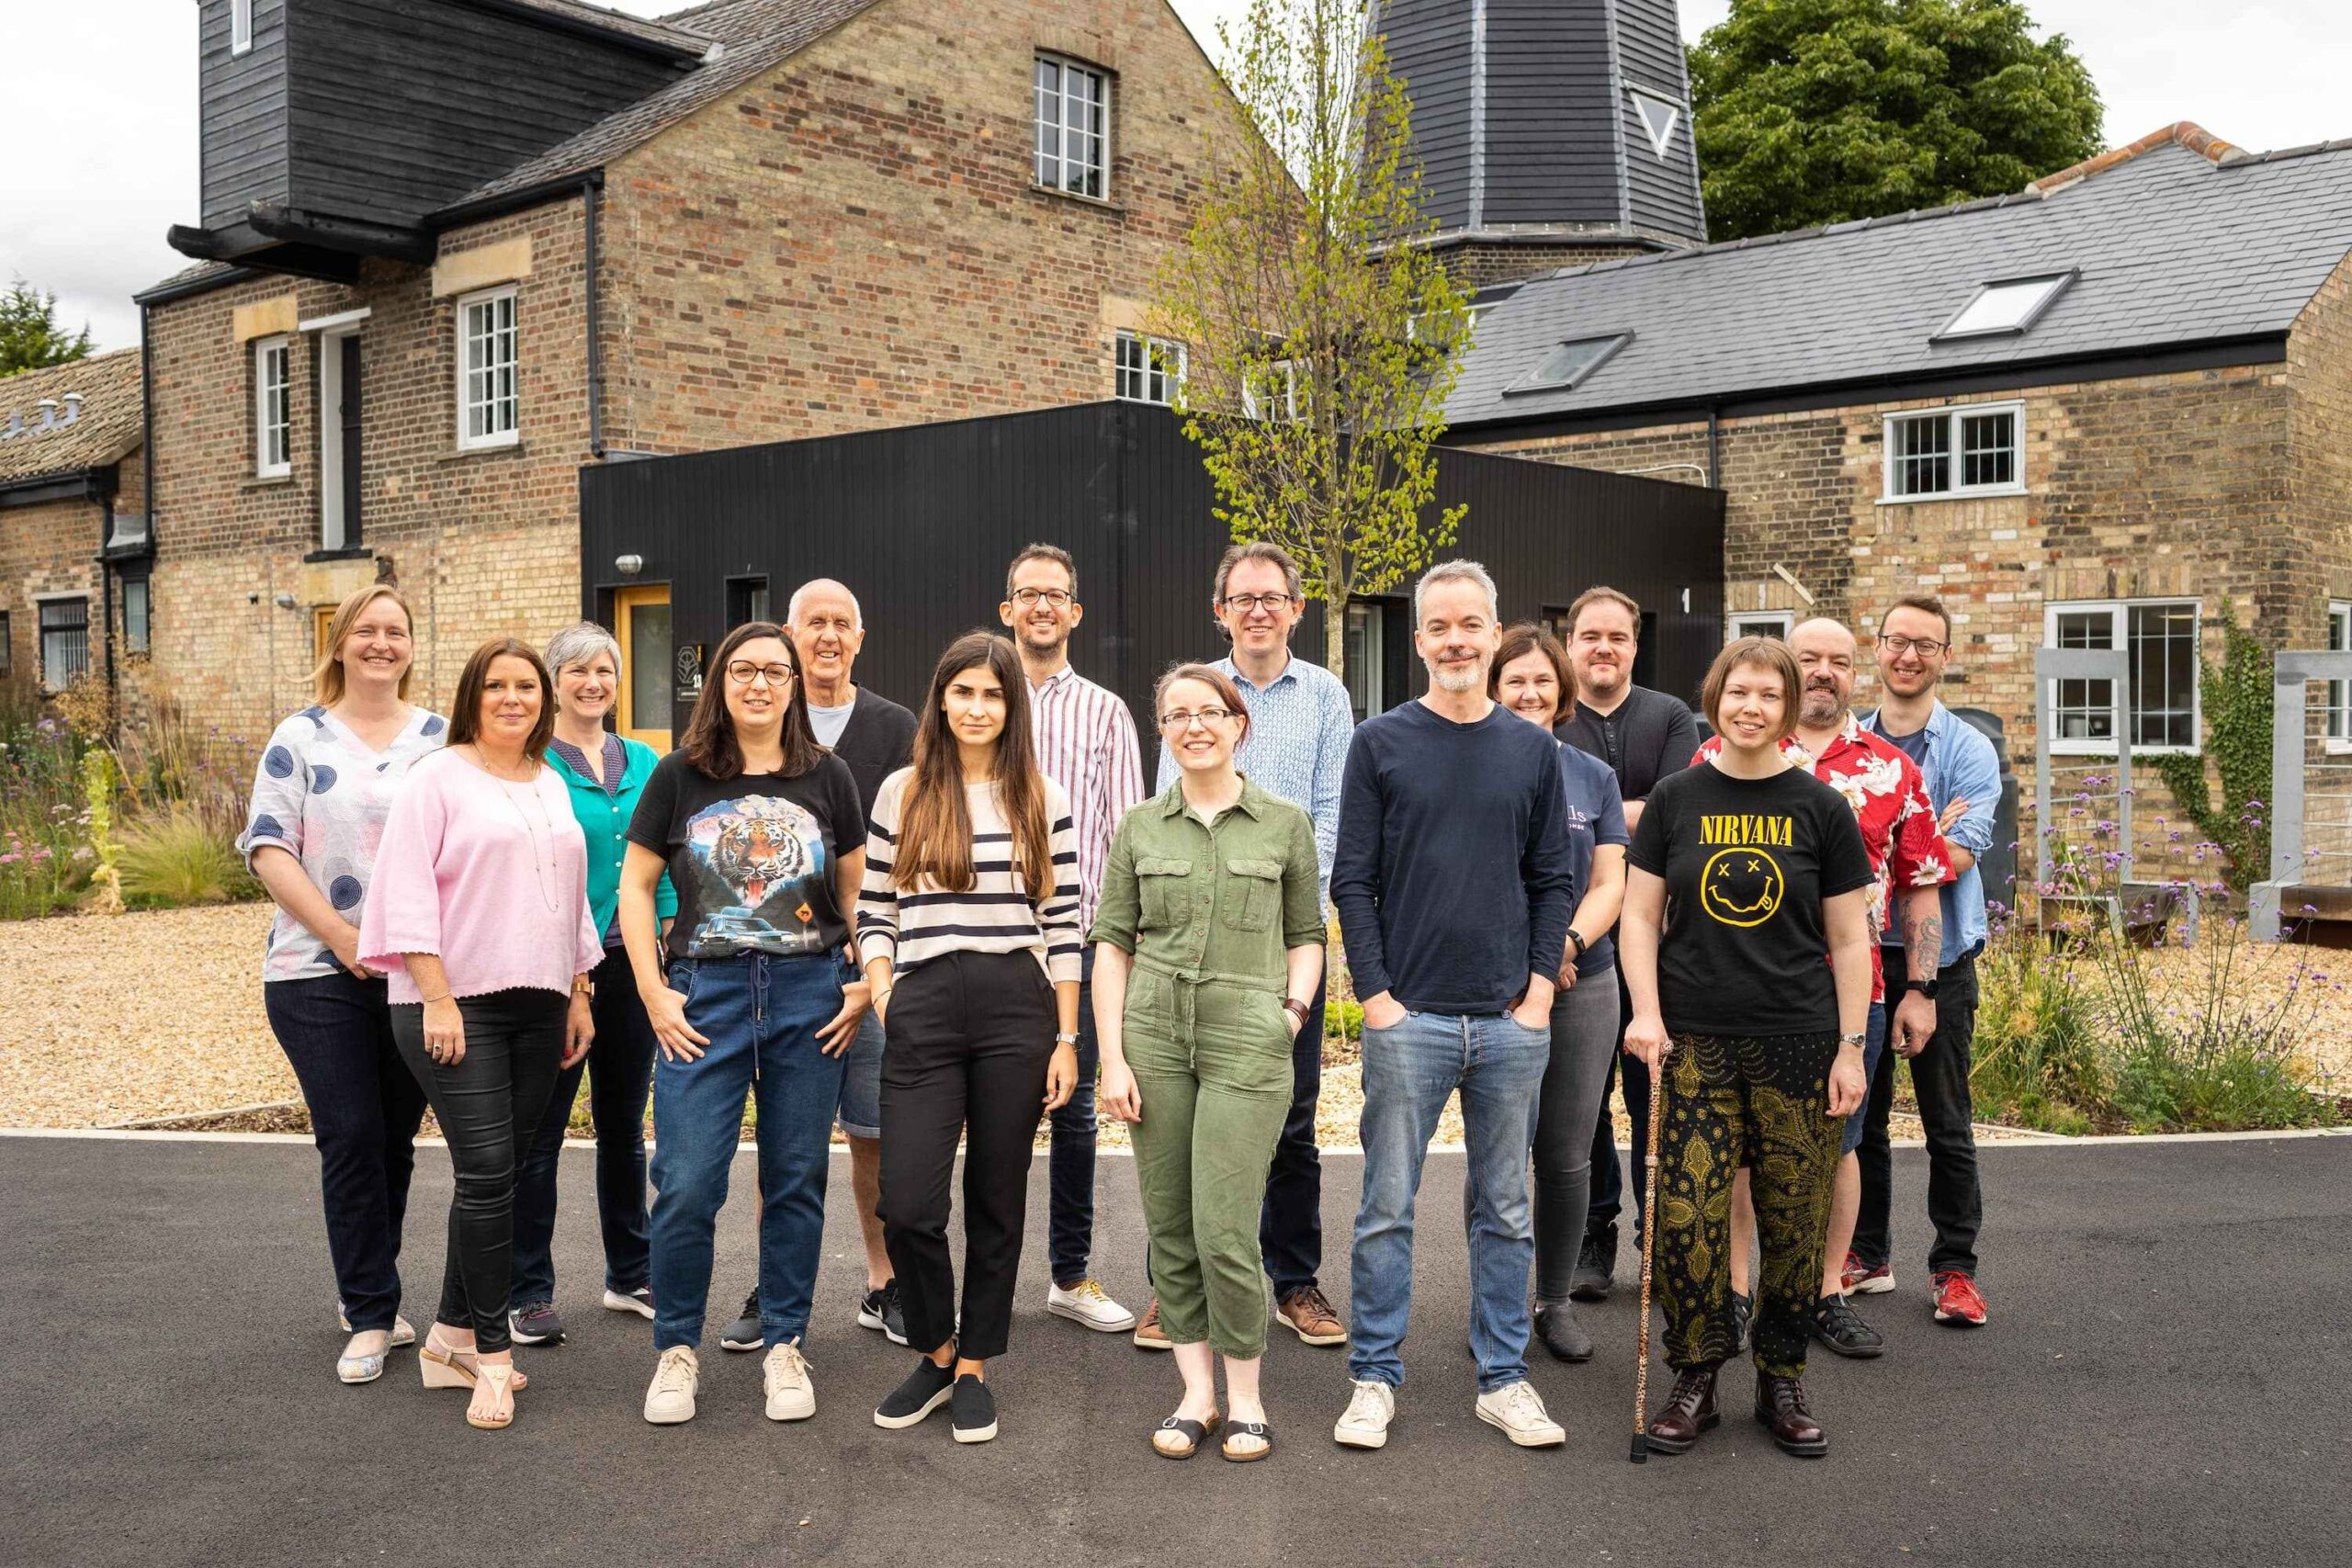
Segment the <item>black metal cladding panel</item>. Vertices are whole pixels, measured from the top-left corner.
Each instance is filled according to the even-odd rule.
[[[288,186],[288,147],[287,116],[287,0],[254,0],[253,47],[242,55],[232,55],[232,0],[204,0],[198,11],[201,217],[206,227],[223,227],[242,220],[252,201],[285,202]]]
[[[407,227],[511,167],[678,79],[676,66],[636,49],[535,24],[523,17],[439,0],[301,0],[294,29],[288,107],[292,132],[292,204],[300,209]]]
[[[1638,229],[1679,237],[1695,245],[1705,242],[1704,225],[1693,134],[1687,110],[1679,115],[1663,157],[1653,143],[1640,107],[1628,93],[1623,102],[1631,219]]]
[[[1455,0],[1405,0],[1382,8],[1380,20],[1392,74],[1403,82],[1411,105],[1415,152],[1422,166],[1426,212],[1443,228],[1468,223],[1471,175],[1471,39],[1469,6]]]
[[[1606,11],[1600,5],[1562,6],[1555,0],[1487,0],[1485,138],[1485,218],[1492,223],[1562,221],[1616,222],[1622,218]]]
[[[922,699],[938,653],[972,626],[996,626],[1006,561],[1031,539],[1062,545],[1077,558],[1084,615],[1072,644],[1072,663],[1130,701],[1149,751],[1150,684],[1170,663],[1222,655],[1226,646],[1207,614],[1214,568],[1230,539],[1210,514],[1211,487],[1173,415],[1138,404],[1096,403],[1028,413],[583,468],[582,478],[583,611],[606,615],[610,590],[629,583],[670,582],[678,638],[715,647],[725,630],[727,579],[764,574],[779,614],[794,586],[816,575],[840,578],[858,594],[869,631],[857,667],[860,682],[912,706]],[[1481,559],[1498,580],[1507,617],[1564,605],[1593,582],[1610,581],[1660,613],[1661,683],[1693,691],[1721,637],[1722,496],[1689,487],[1449,449],[1440,452],[1439,504],[1465,502],[1471,509],[1453,554]],[[1320,606],[1311,604],[1293,646],[1313,662],[1323,661]],[[636,578],[619,578],[612,563],[624,553],[645,558]]]
[[[1674,0],[1615,0],[1620,73],[1627,85],[1645,87],[1677,99],[1688,99],[1687,64]]]

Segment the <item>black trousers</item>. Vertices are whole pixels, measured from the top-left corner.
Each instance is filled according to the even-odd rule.
[[[888,1005],[880,1103],[880,1213],[913,1348],[927,1352],[956,1337],[959,1355],[979,1360],[1001,1355],[1007,1345],[1025,1219],[1027,1179],[1057,1025],[1052,989],[1033,953],[956,953],[930,960],[897,982]],[[950,1185],[960,1135],[966,1144],[963,1185],[966,1272],[958,1328],[955,1269],[949,1247]]]
[[[1600,1090],[1600,1111],[1593,1134],[1589,1208],[1586,1229],[1587,1235],[1615,1225],[1626,1193],[1630,1190],[1634,1212],[1632,1224],[1636,1248],[1642,1223],[1643,1183],[1640,1178],[1645,1157],[1651,1096],[1650,1070],[1645,1064],[1619,1050],[1612,1052],[1609,1077]],[[1614,1139],[1613,1118],[1607,1112],[1611,1088],[1621,1077],[1631,1126],[1632,1151],[1626,1162],[1632,1176],[1621,1178]],[[1633,1015],[1622,966],[1617,969],[1620,1002],[1619,1038],[1621,1042]]]
[[[510,1348],[507,1320],[512,1264],[515,1179],[519,1154],[537,1129],[560,1068],[569,999],[563,992],[518,988],[458,999],[466,1049],[456,1065],[435,1062],[425,1055],[422,1004],[392,1006],[392,1030],[402,1055],[424,1089],[448,1145],[455,1179],[438,1321],[453,1326],[471,1325],[480,1349],[494,1353]]]
[[[1261,1210],[1260,1235],[1261,1254],[1278,1302],[1304,1289],[1317,1286],[1322,1249],[1320,1168],[1316,1126],[1328,987],[1319,984],[1306,1021],[1293,1043],[1293,1100],[1274,1152]]]
[[[1975,1247],[1982,1219],[1981,1184],[1973,1126],[1973,1040],[1980,994],[1974,956],[1966,956],[1939,970],[1936,1031],[1926,1047],[1909,1064],[1929,1157],[1928,1207],[1936,1237],[1928,1260],[1931,1273],[1956,1270],[1974,1275],[1978,1263]],[[1872,1268],[1890,1261],[1891,1156],[1888,1123],[1894,1086],[1894,1052],[1883,1055],[1871,1083],[1862,1141],[1858,1152],[1862,1187],[1853,1251]]]

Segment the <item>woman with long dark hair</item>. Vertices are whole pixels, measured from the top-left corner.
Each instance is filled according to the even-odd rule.
[[[913,1426],[947,1403],[956,1442],[987,1442],[999,1427],[984,1363],[1006,1350],[1025,1216],[1026,1179],[1038,1118],[1067,1102],[1077,1081],[1076,1046],[1081,957],[1076,838],[1068,796],[1035,766],[1026,685],[1012,642],[978,630],[959,638],[940,660],[919,718],[912,764],[885,780],[875,805],[858,911],[859,953],[888,1032],[881,1099],[881,1212],[911,1341],[923,1354],[914,1371],[876,1407],[875,1423],[888,1429]],[[960,1319],[947,1235],[951,1179],[959,1137],[964,1140],[965,1270]]]
[[[590,989],[602,948],[586,900],[586,847],[561,783],[543,759],[554,721],[547,670],[535,650],[514,638],[486,642],[469,658],[458,684],[447,748],[412,769],[387,822],[360,932],[359,961],[388,975],[393,1037],[431,1102],[449,1149],[455,1179],[440,1312],[418,1355],[424,1386],[471,1388],[468,1423],[492,1430],[511,1425],[523,1380],[513,1369],[508,1323],[515,1168],[560,1070],[583,1057],[594,1034]]]
[[[650,1266],[657,1365],[642,1407],[646,1421],[675,1425],[695,1416],[716,1217],[725,1200],[747,1092],[755,1096],[761,1208],[759,1270],[765,1415],[776,1421],[808,1419],[817,1404],[803,1347],[820,1252],[831,1124],[847,1051],[867,1003],[849,963],[849,922],[865,865],[865,820],[852,772],[814,739],[796,653],[780,626],[759,620],[737,627],[721,642],[679,748],[652,770],[631,821],[619,895],[619,921],[635,982],[656,1039]],[[678,901],[664,948],[657,924],[657,890],[665,872]]]
[[[319,1156],[328,1243],[347,1341],[336,1365],[341,1382],[362,1384],[381,1377],[388,1350],[414,1342],[413,1329],[398,1312],[401,1289],[397,1265],[417,1132],[426,1098],[394,1043],[385,977],[357,958],[358,929],[384,827],[399,787],[414,762],[443,747],[448,725],[442,716],[409,703],[414,651],[409,606],[394,586],[377,582],[346,597],[329,621],[324,653],[312,675],[316,702],[280,723],[260,758],[240,850],[277,906],[263,964],[265,1008],[271,1028],[298,1077]]]

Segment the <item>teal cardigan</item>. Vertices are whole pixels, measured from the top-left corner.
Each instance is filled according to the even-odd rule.
[[[551,747],[546,754],[548,761],[567,785],[571,807],[586,840],[588,863],[585,887],[597,931],[609,936],[615,931],[620,871],[627,850],[626,833],[642,789],[660,759],[650,747],[624,737],[621,741],[626,760],[619,789],[609,795],[601,784],[578,773]],[[675,916],[678,899],[665,871],[656,889],[657,919],[666,921]]]

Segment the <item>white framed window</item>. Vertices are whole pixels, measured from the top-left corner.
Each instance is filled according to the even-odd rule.
[[[2007,403],[1967,406],[1886,416],[1884,426],[1883,503],[1996,494],[2023,494],[2022,442],[2023,404]]]
[[[279,478],[290,473],[290,389],[291,339],[282,335],[257,340],[254,346],[255,474],[261,478]]]
[[[1750,612],[1734,615],[1731,622],[1731,635],[1733,639],[1754,636],[1787,641],[1792,629],[1794,614],[1787,610]]]
[[[1627,92],[1633,102],[1656,155],[1662,160],[1669,155],[1683,113],[1682,105],[1638,88],[1628,88]]]
[[[461,450],[514,445],[519,439],[519,347],[514,285],[460,297],[457,302],[458,361],[457,423],[458,445]]]
[[[1244,374],[1242,390],[1243,414],[1248,419],[1295,422],[1298,419],[1297,382],[1298,362],[1283,358]]]
[[[2045,607],[2045,645],[2061,649],[2122,649],[2127,653],[2131,673],[2130,743],[2135,752],[2191,752],[2197,750],[2200,729],[2199,684],[2199,604],[2193,599],[2052,603]],[[2113,683],[2103,678],[2054,681],[2051,748],[2054,753],[2113,754]]]
[[[1114,391],[1119,400],[1171,406],[1186,375],[1186,347],[1182,343],[1122,330],[1116,334]]]
[[[2332,753],[2352,752],[2352,682],[2329,682],[2324,732],[2327,750]],[[2352,601],[2330,600],[2327,608],[2327,650],[2335,651],[2352,650]]]
[[[1111,80],[1107,73],[1057,56],[1040,54],[1035,60],[1035,183],[1047,188],[1099,199],[1106,199],[1111,105]]]
[[[232,56],[241,55],[249,51],[253,46],[254,0],[231,0],[231,50]]]
[[[2030,331],[2077,276],[2074,271],[1984,283],[1964,307],[1930,340],[1936,342],[1998,335],[2020,335]]]

